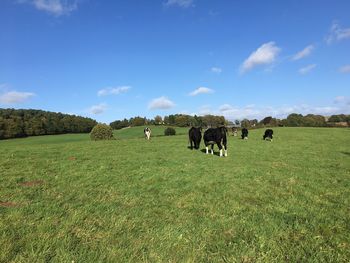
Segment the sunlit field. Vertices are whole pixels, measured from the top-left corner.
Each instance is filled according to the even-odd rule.
[[[176,128],[177,136],[163,136],[164,127],[153,127],[153,136],[149,142],[143,138],[143,126],[115,131],[116,140],[91,142],[88,134],[45,136],[0,141],[0,262],[273,262],[349,262],[350,255],[350,129],[310,128],[274,128],[275,137],[273,142],[262,141],[263,129],[251,130],[247,141],[229,135],[227,158],[220,158],[216,147],[214,155],[205,155],[203,142],[199,151],[188,149],[187,128]]]

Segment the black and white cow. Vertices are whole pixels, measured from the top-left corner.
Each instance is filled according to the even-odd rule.
[[[144,130],[145,139],[150,140],[151,133],[151,129],[148,127],[147,126]]]
[[[199,149],[202,136],[201,132],[202,128],[191,127],[189,131],[189,136],[190,146],[192,150],[194,146],[195,149]]]
[[[219,127],[217,128],[210,128],[205,131],[203,137],[206,148],[206,154],[208,154],[208,146],[211,145],[211,154],[213,154],[213,150],[214,144],[218,144],[217,145],[220,151],[220,157],[224,156],[223,155],[223,149],[224,151],[224,155],[227,156],[227,139],[226,135],[227,131],[226,127]]]
[[[241,132],[241,137],[242,139],[246,139],[247,141],[248,137],[248,129],[244,128],[243,128]]]
[[[238,132],[237,128],[232,128],[232,132],[234,137],[238,136],[237,135],[237,131]]]
[[[263,134],[263,139],[266,140],[272,141],[273,139],[273,130],[271,129],[266,129],[264,135]]]

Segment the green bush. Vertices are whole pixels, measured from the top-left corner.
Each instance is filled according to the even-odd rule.
[[[111,127],[109,125],[103,124],[96,124],[98,125],[94,126],[90,134],[91,141],[92,140],[109,140],[114,139],[113,135],[113,131]]]
[[[165,136],[169,136],[177,134],[176,133],[176,132],[174,128],[169,127],[165,129],[164,134]]]

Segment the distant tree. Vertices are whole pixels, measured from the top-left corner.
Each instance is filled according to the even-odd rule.
[[[129,126],[129,121],[126,119],[122,120],[117,120],[110,123],[110,126],[113,127],[111,128],[116,130],[124,128]]]
[[[27,110],[21,109],[17,110],[13,109],[0,109],[0,117],[1,121],[0,126],[0,139],[22,137],[35,135],[56,134],[71,132],[80,132],[78,133],[90,132],[92,128],[96,123],[96,121],[91,119],[78,116],[65,114],[31,109]]]
[[[258,120],[257,119],[254,119],[249,121],[250,122],[250,126],[253,127],[254,127],[258,124]]]
[[[163,120],[161,116],[158,115],[154,117],[154,121],[155,125],[159,125],[162,124]]]
[[[191,121],[190,120],[190,116],[186,115],[178,114],[180,115],[175,115],[175,125],[181,127],[185,127],[189,126]]]
[[[137,116],[138,117],[131,118],[129,121],[130,125],[133,126],[142,126],[146,124],[146,118],[144,118]]]
[[[247,128],[251,127],[251,124],[249,120],[247,119],[243,119],[241,122],[241,127],[243,128]]]
[[[330,122],[345,122],[350,121],[350,115],[340,114],[336,115],[332,115],[328,120]]]
[[[293,113],[289,115],[288,116],[285,122],[286,124],[286,126],[293,127],[303,126],[302,125],[303,119],[303,115],[295,113]]]
[[[302,118],[302,126],[311,127],[322,127],[326,126],[325,116],[309,114]]]

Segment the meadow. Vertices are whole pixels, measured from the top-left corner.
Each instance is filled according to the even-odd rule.
[[[187,128],[177,128],[177,136],[161,136],[165,127],[153,127],[153,138],[147,142],[143,137],[143,126],[115,131],[116,140],[91,142],[88,134],[74,134],[33,137],[0,141],[0,262],[344,262],[350,262],[350,130],[333,128],[274,128],[275,137],[273,142],[262,141],[263,129],[251,130],[247,141],[229,135],[227,158],[220,158],[216,147],[214,156],[205,154],[203,142],[199,151],[188,149]]]

